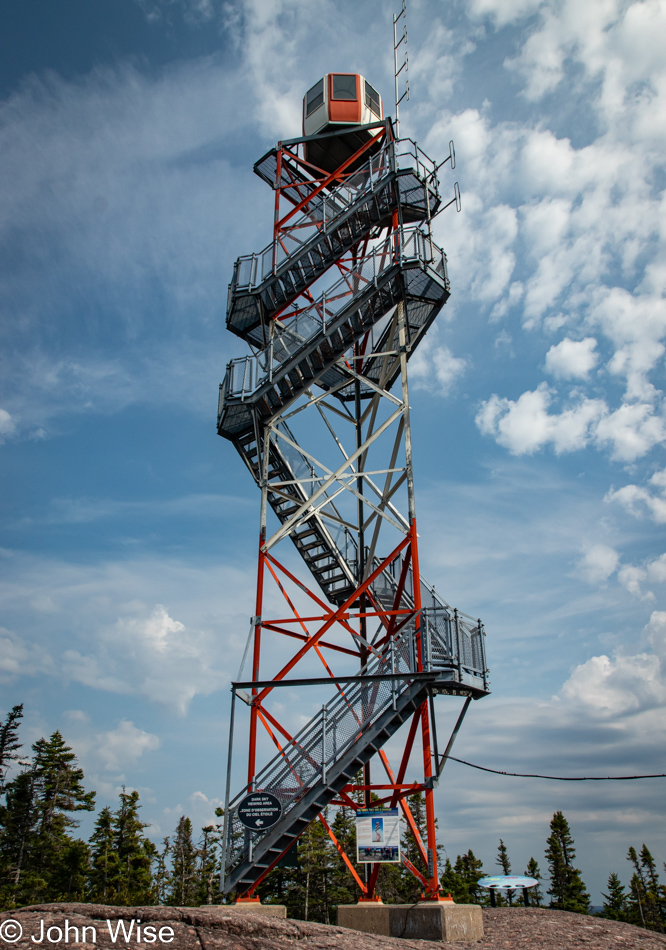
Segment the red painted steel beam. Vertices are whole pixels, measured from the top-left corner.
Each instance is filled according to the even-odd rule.
[[[281,680],[292,669],[321,638],[326,632],[338,620],[338,614],[343,615],[347,609],[376,579],[398,554],[411,541],[408,535],[394,550],[388,557],[384,559],[376,569],[348,598],[311,638],[278,673],[273,680]],[[257,696],[257,700],[261,702],[273,687],[265,687]]]

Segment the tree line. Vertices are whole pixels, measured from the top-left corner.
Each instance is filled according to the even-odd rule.
[[[24,707],[16,705],[0,726],[0,910],[29,904],[71,901],[130,906],[156,904],[187,906],[220,903],[219,879],[223,812],[217,808],[216,822],[200,829],[196,837],[190,818],[182,815],[172,835],[155,844],[146,836],[138,791],[121,789],[116,808],[105,807],[100,810],[88,841],[76,836],[77,812],[94,812],[96,793],[85,789],[83,771],[59,730],[31,745],[32,754],[22,757],[18,732]],[[262,901],[286,904],[289,916],[327,923],[334,922],[336,905],[357,902],[361,890],[321,821],[315,821],[257,889]],[[540,882],[529,891],[532,905],[589,914],[590,899],[575,860],[576,852],[571,829],[561,810],[553,814],[545,850],[548,888],[536,859],[531,856],[524,873]],[[630,846],[627,857],[631,873],[627,888],[616,871],[610,873],[601,916],[666,933],[666,887],[660,883],[655,860],[645,843],[639,851]],[[500,839],[494,868],[486,870],[471,849],[452,861],[441,846],[438,853],[442,889],[460,903],[489,904],[489,893],[477,883],[487,874],[513,872],[505,840]],[[386,903],[414,903],[420,897],[421,885],[403,864],[382,864],[376,888]],[[364,867],[356,864],[355,810],[347,806],[327,810],[324,815],[340,846],[363,880]],[[402,853],[423,875],[426,871],[416,839],[407,826],[401,842]],[[422,794],[409,799],[416,826],[425,839],[425,810]],[[499,906],[512,905],[515,901],[510,892],[496,897]]]

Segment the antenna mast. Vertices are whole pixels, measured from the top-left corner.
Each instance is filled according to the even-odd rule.
[[[409,91],[407,40],[406,9],[406,0],[402,0],[402,5],[401,12],[397,15],[393,15],[394,60],[395,111],[395,130],[396,138],[399,138],[399,105],[405,97],[409,101]],[[405,90],[401,97],[399,94],[399,77],[403,70],[405,70]],[[398,50],[402,43],[405,43],[403,64],[398,67]],[[404,17],[402,26],[403,28],[402,35],[398,41],[398,22]]]

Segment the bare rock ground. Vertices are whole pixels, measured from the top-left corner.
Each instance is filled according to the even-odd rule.
[[[70,903],[35,905],[0,914],[0,950],[14,946],[17,950],[76,947],[80,950],[251,950],[297,950],[331,950],[432,950],[441,944],[368,935],[343,928],[291,919],[268,918],[250,913],[231,913],[222,906],[195,908],[173,907],[123,907]],[[565,912],[533,908],[483,908],[485,937],[480,943],[458,943],[451,945],[459,950],[619,950],[666,950],[666,937],[631,925]],[[18,936],[18,927],[8,924],[9,919],[20,925],[22,935]],[[141,927],[139,943],[136,928]]]

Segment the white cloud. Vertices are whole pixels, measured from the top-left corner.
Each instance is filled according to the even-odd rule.
[[[611,444],[612,448],[612,457],[622,462],[631,462],[646,455],[653,447],[666,441],[666,426],[662,417],[654,414],[654,407],[650,404],[624,404],[615,411],[598,420],[595,431],[595,439],[601,445]]]
[[[0,408],[0,445],[4,440],[4,438],[13,434],[15,430],[15,424],[9,412],[4,409]]]
[[[646,455],[654,446],[666,441],[666,425],[661,416],[655,414],[652,404],[624,404],[611,413],[603,400],[579,396],[572,407],[555,413],[548,412],[555,393],[544,382],[536,390],[524,392],[516,401],[494,395],[483,403],[476,417],[476,423],[482,434],[491,436],[514,455],[531,454],[551,443],[557,454],[583,449],[590,443],[603,447],[609,445],[612,450],[612,458],[619,461],[631,462]]]
[[[654,600],[656,595],[651,591],[643,591],[641,586],[647,582],[654,584],[663,584],[666,580],[666,553],[653,559],[648,558],[638,565],[625,564],[618,572],[618,580],[631,594],[646,600]]]
[[[593,657],[576,668],[562,688],[562,695],[566,700],[575,701],[598,715],[616,717],[647,708],[666,705],[666,686],[659,658],[653,654],[641,653],[634,655],[616,655],[612,659],[605,655]]]
[[[4,669],[6,676],[30,675],[40,670],[63,684],[78,683],[115,694],[139,696],[184,715],[195,695],[208,695],[229,681],[231,664],[237,666],[247,630],[247,604],[252,603],[253,581],[242,569],[222,564],[197,566],[179,561],[140,559],[123,562],[81,565],[5,552],[0,590],[0,611],[16,620],[17,633],[5,632]],[[46,614],[33,604],[37,592],[52,601],[52,610]]]
[[[535,391],[525,392],[515,401],[493,395],[483,404],[476,417],[476,424],[483,434],[493,436],[499,444],[507,448],[514,455],[531,454],[548,444],[552,444],[557,454],[581,449],[588,443],[591,431],[605,412],[605,403],[596,399],[581,399],[571,408],[552,414],[547,412],[553,396],[547,385],[543,382]]]
[[[659,656],[662,661],[666,662],[666,611],[654,611],[646,628],[648,639],[655,653]]]
[[[25,642],[13,632],[0,626],[0,681],[7,683],[12,681],[19,676],[37,676],[41,674],[51,672],[53,668],[53,662],[50,654],[33,644]]]
[[[586,338],[580,341],[575,341],[565,337],[560,343],[552,346],[546,355],[546,370],[559,378],[572,379],[585,379],[597,363],[598,355],[594,352],[598,342],[593,338]]]
[[[193,697],[198,694],[208,694],[221,687],[227,679],[227,673],[210,665],[212,637],[209,631],[186,629],[184,624],[170,616],[164,606],[156,605],[149,614],[119,619],[113,627],[101,630],[97,654],[82,655],[76,651],[67,651],[64,656],[65,671],[68,678],[96,688],[116,692],[136,692],[153,701],[175,707],[181,714],[185,713]]]
[[[532,14],[541,6],[543,0],[470,0],[470,13],[476,17],[490,16],[496,24],[500,27],[516,21]]]
[[[647,487],[634,484],[630,484],[617,489],[612,489],[605,495],[605,502],[618,502],[629,512],[636,517],[641,517],[645,508],[655,522],[659,524],[666,523],[666,469],[662,469],[653,475],[649,480],[649,485],[655,486],[656,492]]]
[[[590,322],[599,326],[615,346],[615,352],[609,364],[609,370],[614,374],[625,378],[627,385],[627,398],[631,400],[654,400],[655,390],[647,378],[663,356],[665,349],[663,340],[666,335],[666,312],[661,295],[630,294],[625,289],[616,287],[601,292],[600,297],[590,312]]]
[[[647,572],[644,568],[634,565],[623,565],[618,572],[618,579],[621,585],[631,594],[646,599],[654,599],[654,595],[650,592],[643,594],[641,586],[647,578]]]
[[[617,551],[607,545],[599,543],[587,547],[582,558],[578,563],[577,567],[584,579],[592,585],[597,585],[606,581],[615,571],[619,562],[619,555]]]
[[[442,345],[437,345],[430,347],[426,344],[417,349],[409,364],[410,380],[414,382],[416,388],[424,388],[444,396],[448,395],[454,386],[464,373],[467,367],[467,361],[463,358],[454,356],[449,347]]]
[[[88,724],[90,720],[89,714],[82,710],[72,709],[74,710],[65,710],[63,715],[69,722],[73,723]]]
[[[94,753],[107,771],[124,772],[129,765],[133,765],[148,751],[154,751],[160,747],[160,741],[158,737],[138,728],[130,721],[123,719],[119,723],[116,729],[98,734],[94,741]]]

